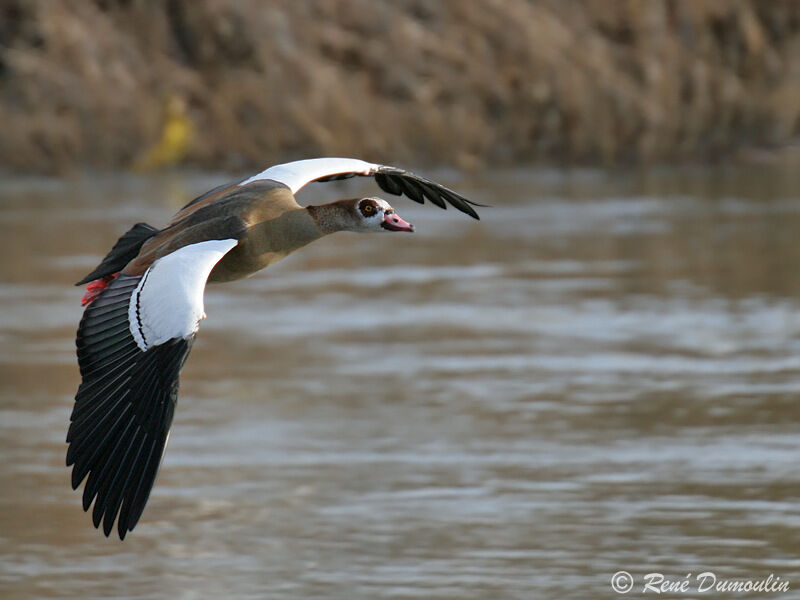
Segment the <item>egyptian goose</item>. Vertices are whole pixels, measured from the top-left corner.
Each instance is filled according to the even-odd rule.
[[[93,521],[108,537],[116,519],[121,540],[139,521],[155,480],[168,438],[178,393],[179,373],[190,351],[204,313],[203,296],[206,283],[231,281],[253,274],[315,240],[337,231],[372,232],[384,231],[413,232],[413,226],[402,219],[384,199],[372,197],[339,200],[325,205],[301,207],[293,195],[310,182],[370,175],[384,191],[423,203],[425,199],[444,209],[447,203],[478,220],[473,203],[454,191],[402,169],[345,158],[318,158],[273,166],[252,177],[212,189],[184,206],[162,231],[140,222],[122,236],[98,267],[76,285],[89,284],[83,303],[86,307],[76,336],[77,353],[82,381],[77,392],[68,433],[67,467],[72,465],[72,486],[75,490],[88,475],[83,494],[84,511],[94,502]]]

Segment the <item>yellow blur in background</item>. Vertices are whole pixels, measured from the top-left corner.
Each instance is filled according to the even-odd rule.
[[[160,169],[178,164],[185,158],[191,147],[194,137],[194,127],[188,115],[186,103],[182,98],[176,95],[171,95],[165,104],[165,113],[160,138],[146,152],[133,163],[134,170],[142,172]]]

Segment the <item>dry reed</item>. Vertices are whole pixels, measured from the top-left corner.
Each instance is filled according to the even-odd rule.
[[[800,130],[800,2],[731,0],[593,0],[395,0],[263,1],[255,0],[3,0],[0,9],[0,166],[31,171],[60,171],[83,166],[110,168],[130,166],[161,134],[167,100],[176,96],[184,100],[194,133],[184,161],[198,166],[237,169],[308,155],[354,155],[382,161],[448,163],[464,168],[536,161],[571,163],[667,162],[725,158],[752,148],[776,148],[791,142]]]

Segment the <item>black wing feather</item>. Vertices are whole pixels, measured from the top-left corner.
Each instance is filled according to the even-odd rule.
[[[83,495],[84,511],[94,503],[92,518],[97,528],[102,521],[104,534],[109,535],[116,519],[121,540],[136,525],[145,506],[157,474],[173,418],[178,389],[178,375],[189,353],[194,338],[174,339],[142,351],[131,334],[128,316],[130,297],[142,277],[119,275],[86,310],[79,328],[76,342],[82,381],[77,393],[68,434],[67,466],[73,465],[72,484],[76,489],[88,475]]]
[[[317,182],[325,182],[351,178],[357,176],[373,176],[379,187],[386,192],[395,195],[404,195],[421,204],[424,203],[425,199],[442,208],[446,208],[448,203],[460,211],[476,219],[480,218],[473,206],[483,207],[487,206],[469,200],[449,188],[405,170],[387,166],[382,166],[370,174],[352,172],[330,175],[316,179]]]
[[[396,177],[396,182],[406,196],[416,202],[422,204],[424,203],[425,197],[421,189],[413,180],[401,177]]]
[[[336,174],[323,177],[314,181],[323,182],[327,182],[347,179],[361,175],[359,173],[347,172],[345,173]]]
[[[110,491],[106,500],[106,508],[105,517],[103,520],[103,532],[108,536],[113,528],[114,520],[119,510],[122,501],[123,491],[127,485],[131,475],[131,467],[141,451],[141,448],[146,439],[142,427],[137,424],[131,436],[130,442],[121,458],[120,467],[110,484]],[[98,502],[95,506],[97,509]]]
[[[403,192],[402,188],[398,185],[396,181],[388,175],[379,172],[375,174],[375,180],[381,189],[388,193],[400,196]]]
[[[436,188],[435,186],[426,183],[418,180],[417,184],[423,191],[426,198],[427,198],[433,203],[443,209],[447,209],[447,205],[442,196]]]
[[[112,249],[101,262],[99,266],[88,275],[75,284],[79,286],[118,272],[124,268],[128,263],[136,257],[145,241],[156,234],[159,230],[145,223],[137,223],[116,242]]]

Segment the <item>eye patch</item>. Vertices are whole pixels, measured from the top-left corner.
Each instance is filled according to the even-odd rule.
[[[374,216],[377,212],[378,208],[376,203],[372,200],[365,200],[359,204],[359,209],[361,213],[364,217],[369,217]]]

